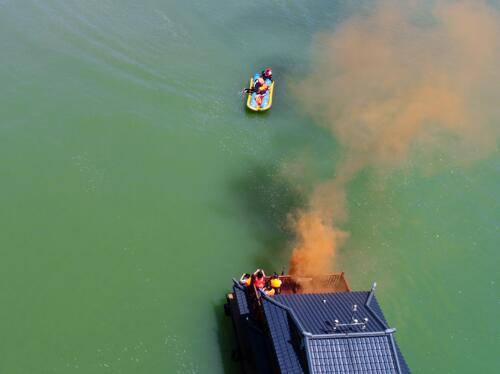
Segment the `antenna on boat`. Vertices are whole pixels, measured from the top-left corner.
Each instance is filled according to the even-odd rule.
[[[357,317],[356,319],[357,308],[358,308],[357,304],[353,304],[352,308],[351,323],[357,323],[358,321]]]
[[[360,326],[362,330],[365,330],[367,325],[369,321],[369,319],[365,317],[366,318],[359,319],[357,318],[358,306],[357,304],[353,304],[352,307],[352,312],[351,319],[350,323],[342,323],[337,319],[334,320],[334,325],[333,330],[336,331],[340,328],[344,327],[349,329],[358,326]]]

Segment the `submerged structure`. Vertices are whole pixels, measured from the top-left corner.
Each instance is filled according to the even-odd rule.
[[[390,328],[375,297],[375,283],[370,291],[351,291],[342,272],[325,276],[307,277],[279,276],[282,282],[281,293],[268,297],[264,292],[253,285],[245,286],[233,279],[233,292],[227,294],[226,313],[232,320],[237,342],[237,349],[233,352],[235,357],[241,361],[243,373],[309,373],[406,374],[410,372],[394,338],[395,329]]]

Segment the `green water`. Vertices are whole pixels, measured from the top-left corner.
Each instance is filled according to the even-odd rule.
[[[10,374],[63,373],[233,373],[238,368],[228,359],[233,345],[231,326],[223,315],[222,305],[232,277],[260,266],[277,271],[289,259],[285,248],[290,238],[283,225],[289,210],[305,201],[305,191],[333,170],[336,142],[297,109],[287,87],[311,64],[311,37],[320,31],[332,28],[341,20],[370,6],[370,2],[303,1],[147,1],[0,0],[0,228],[0,300],[0,372]],[[415,373],[495,373],[499,367],[499,297],[499,153],[467,167],[441,165],[437,174],[423,175],[410,163],[382,180],[366,173],[357,178],[349,189],[351,239],[339,254],[336,269],[345,271],[353,289],[368,289],[375,279],[378,283],[378,295],[408,362]],[[277,81],[273,111],[257,117],[246,112],[239,92],[254,69],[272,65]],[[304,175],[294,171],[293,161],[307,156],[310,167]],[[289,179],[279,172],[289,168]]]

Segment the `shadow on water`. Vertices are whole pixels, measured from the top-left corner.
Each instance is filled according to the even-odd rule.
[[[253,111],[246,106],[246,102],[245,100],[244,107],[245,113],[245,117],[250,118],[254,118],[261,119],[266,118],[269,116],[270,112],[268,111],[263,111],[259,112]]]
[[[242,372],[240,364],[232,359],[232,353],[235,348],[236,350],[236,341],[230,317],[225,315],[224,310],[225,299],[221,299],[219,302],[213,303],[213,308],[217,323],[217,338],[221,355],[221,360],[223,365],[224,373],[229,374],[238,374]]]
[[[284,254],[283,249],[287,247],[293,239],[293,234],[288,225],[288,215],[295,210],[304,207],[305,199],[284,177],[279,174],[275,167],[267,167],[260,165],[256,165],[232,181],[231,188],[236,197],[236,201],[241,202],[242,214],[241,219],[246,225],[260,244],[260,249],[256,254],[252,264],[247,267],[260,267],[271,271],[276,270],[278,263],[277,258]],[[241,373],[240,364],[232,360],[232,351],[237,347],[231,319],[225,316],[224,310],[225,298],[213,304],[213,308],[217,323],[217,336],[224,370],[225,374]]]
[[[233,181],[232,188],[245,211],[242,219],[253,232],[253,236],[260,242],[260,249],[255,258],[255,265],[264,269],[275,270],[279,265],[276,260],[282,257],[284,249],[288,247],[294,236],[288,224],[288,217],[290,213],[305,206],[306,198],[295,189],[275,168],[258,165],[253,167],[243,175]]]

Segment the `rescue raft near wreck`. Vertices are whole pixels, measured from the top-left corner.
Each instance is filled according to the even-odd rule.
[[[269,87],[263,96],[261,104],[259,105],[256,99],[257,99],[258,93],[252,91],[253,88],[256,81],[261,75],[257,72],[250,80],[250,85],[249,85],[247,101],[247,106],[250,110],[259,112],[260,111],[266,111],[270,109],[272,105],[274,86],[274,80],[265,79],[265,84]]]
[[[240,360],[243,373],[309,373],[361,373],[408,374],[410,371],[394,339],[395,328],[390,328],[375,297],[375,283],[370,291],[351,291],[343,273],[335,273],[330,275],[310,277],[302,277],[283,275],[278,278],[282,281],[280,292],[270,297],[252,284],[247,286],[233,279],[233,291],[226,296],[225,313],[232,319],[237,345],[232,358]]]

